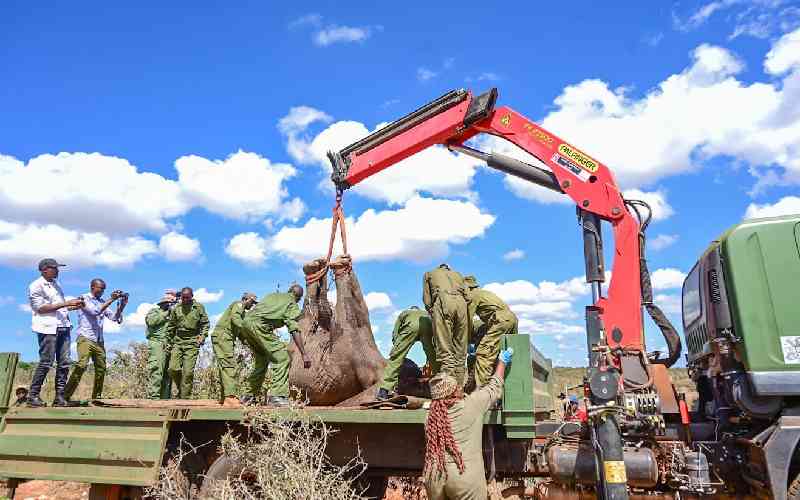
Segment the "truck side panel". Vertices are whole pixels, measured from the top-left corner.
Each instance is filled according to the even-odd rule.
[[[67,412],[62,409],[39,409],[17,408],[5,415],[3,432],[0,436],[0,476],[4,477],[78,481],[96,483],[142,485],[151,484],[157,477],[168,432],[168,414],[130,409],[120,409],[114,412],[98,411],[88,408]]]

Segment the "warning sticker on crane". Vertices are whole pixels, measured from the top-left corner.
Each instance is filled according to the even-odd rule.
[[[604,467],[605,479],[607,483],[622,484],[627,482],[625,463],[624,461],[604,461]]]
[[[562,156],[555,152],[552,157],[552,161],[556,163],[576,176],[584,182],[588,181],[590,176],[589,172],[581,168],[575,163],[568,158]]]
[[[599,168],[597,162],[582,152],[567,144],[562,143],[558,148],[559,153],[569,158],[576,163],[582,168],[592,173],[596,172]]]

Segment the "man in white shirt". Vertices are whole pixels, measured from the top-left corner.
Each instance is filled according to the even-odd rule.
[[[97,399],[101,397],[106,367],[106,352],[104,346],[104,322],[106,318],[119,324],[122,320],[122,314],[129,296],[120,290],[113,291],[108,301],[102,297],[107,284],[101,279],[97,278],[90,281],[90,292],[82,295],[83,307],[78,311],[77,340],[77,347],[78,361],[74,366],[65,391],[65,399],[69,402],[77,387],[87,367],[90,359],[94,365],[94,381],[91,399]],[[119,299],[116,310],[113,314],[109,306]]]
[[[37,407],[47,406],[40,398],[41,388],[51,367],[56,361],[55,380],[55,398],[52,406],[66,406],[64,395],[70,363],[69,355],[71,322],[67,310],[75,310],[83,306],[82,298],[66,300],[62,289],[57,280],[60,265],[54,258],[41,259],[38,266],[41,276],[29,285],[28,294],[32,315],[32,331],[37,334],[38,339],[40,360],[32,379],[28,406]]]

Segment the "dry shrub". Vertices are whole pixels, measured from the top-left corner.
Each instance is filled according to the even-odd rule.
[[[212,481],[199,492],[186,477],[182,462],[198,451],[182,441],[179,451],[162,466],[160,482],[148,491],[148,497],[156,500],[201,499],[230,500],[254,500],[258,499],[285,500],[305,499],[358,500],[363,498],[357,488],[356,483],[366,466],[356,448],[353,460],[342,466],[333,464],[325,454],[329,438],[334,431],[318,419],[296,409],[278,414],[259,409],[246,413],[247,426],[244,432],[229,431],[221,439],[220,452],[237,465],[233,474],[226,479]]]
[[[131,342],[126,350],[112,349],[109,354],[107,365],[106,378],[104,383],[103,398],[142,399],[146,398],[147,384],[147,363],[148,353],[147,344],[143,342]],[[85,375],[83,379],[91,379]]]

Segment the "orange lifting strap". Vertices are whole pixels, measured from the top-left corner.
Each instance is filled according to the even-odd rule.
[[[337,190],[336,198],[336,202],[333,208],[333,212],[331,232],[325,266],[318,271],[312,274],[306,276],[306,281],[307,285],[315,282],[321,279],[328,272],[336,236],[337,225],[339,226],[344,254],[348,255],[347,241],[345,223],[345,219],[342,206],[342,192]]]

